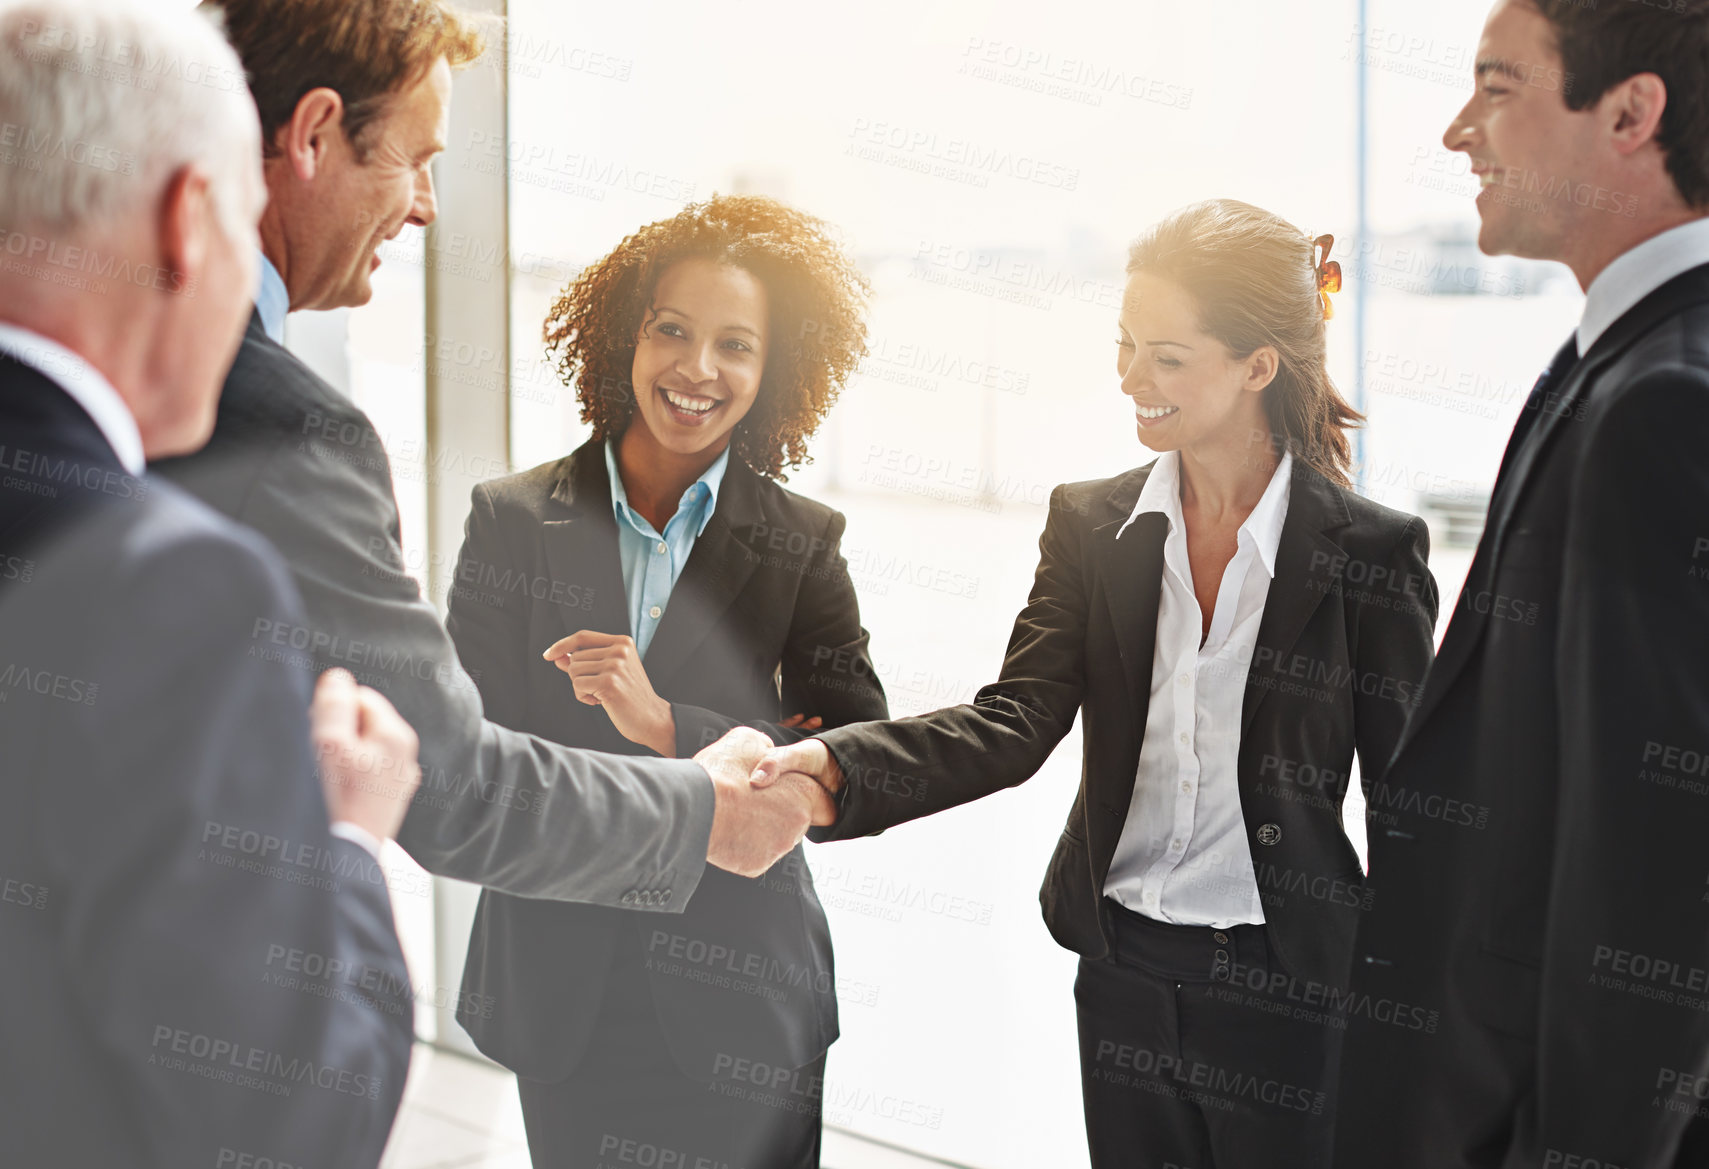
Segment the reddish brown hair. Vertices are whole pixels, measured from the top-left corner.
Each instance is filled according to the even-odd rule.
[[[361,162],[371,147],[363,132],[384,110],[389,99],[419,80],[442,57],[455,69],[471,64],[486,48],[480,18],[438,0],[205,0],[201,7],[221,12],[226,33],[243,64],[260,117],[264,155],[274,155],[277,131],[290,120],[303,96],[321,86],[337,91],[344,103],[342,127]]]

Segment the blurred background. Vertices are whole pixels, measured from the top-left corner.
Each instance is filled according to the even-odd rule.
[[[1330,330],[1332,374],[1370,419],[1360,443],[1359,489],[1429,519],[1444,611],[1452,608],[1506,437],[1537,374],[1577,320],[1582,296],[1564,268],[1479,256],[1468,162],[1441,147],[1441,133],[1469,95],[1485,0],[1061,3],[883,0],[822,10],[773,0],[733,4],[565,5],[559,0],[509,0],[495,51],[457,79],[451,147],[437,164],[441,221],[386,245],[370,306],[291,318],[288,342],[371,413],[392,452],[410,565],[440,605],[473,482],[561,457],[585,439],[572,394],[544,363],[540,325],[555,292],[632,230],[716,192],[776,195],[836,225],[873,285],[869,355],[788,484],[847,513],[847,555],[893,713],[913,713],[964,700],[995,675],[1012,620],[1027,595],[1050,488],[1146,463],[1114,374],[1114,326],[1127,240],[1173,208],[1211,196],[1236,197],[1278,212],[1309,234],[1333,233],[1346,280]],[[1071,988],[1076,960],[1046,936],[1035,892],[1078,782],[1078,731],[1031,782],[978,804],[865,841],[808,848],[835,936],[843,1034],[828,1060],[826,1165],[844,1169],[944,1163],[990,1169],[1084,1166]],[[468,1042],[446,1013],[460,973],[473,891],[423,877],[395,901],[421,996],[421,1053],[389,1166],[527,1165],[511,1082],[502,1072],[462,1059]]]

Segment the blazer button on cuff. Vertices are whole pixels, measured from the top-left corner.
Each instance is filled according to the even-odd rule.
[[[637,899],[637,895],[635,891],[631,890],[625,892],[620,899],[620,903],[626,905],[632,905],[636,903]]]
[[[1256,838],[1260,844],[1268,846],[1276,844],[1281,839],[1282,831],[1278,824],[1272,823],[1265,823],[1257,829]]]

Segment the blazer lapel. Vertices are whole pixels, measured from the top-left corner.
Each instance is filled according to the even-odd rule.
[[[1264,699],[1273,689],[1276,673],[1296,645],[1313,613],[1339,584],[1346,557],[1339,544],[1324,534],[1352,522],[1345,501],[1324,476],[1296,461],[1287,512],[1277,550],[1275,575],[1267,593],[1242,706],[1242,739]]]
[[[650,680],[656,686],[684,664],[714,628],[718,626],[756,568],[761,556],[748,545],[753,531],[764,526],[766,519],[760,496],[760,477],[732,453],[712,518],[696,542],[678,580],[643,662]],[[804,553],[800,567],[806,571],[808,557]]]
[[[627,594],[622,578],[615,519],[601,442],[594,439],[560,462],[561,475],[551,495],[564,517],[543,522],[540,535],[548,572],[553,581],[578,584],[592,590],[592,609],[558,605],[566,635],[590,628],[600,632],[634,635],[629,623]]]
[[[1114,630],[1119,655],[1134,707],[1143,719],[1150,690],[1163,569],[1163,547],[1168,525],[1166,517],[1158,513],[1142,514],[1117,538],[1133,509],[1146,477],[1141,476],[1121,484],[1109,498],[1117,517],[1092,531],[1101,586]]]
[[[1501,550],[1533,472],[1548,448],[1577,413],[1602,373],[1653,327],[1693,305],[1709,301],[1709,265],[1688,271],[1658,288],[1612,325],[1581,358],[1556,395],[1557,399],[1517,441],[1520,445],[1511,454],[1512,464],[1491,504],[1485,527],[1460,596],[1488,588],[1498,567]],[[1456,605],[1439,651],[1428,674],[1424,691],[1396,749],[1403,750],[1471,658],[1488,622],[1477,606]]]

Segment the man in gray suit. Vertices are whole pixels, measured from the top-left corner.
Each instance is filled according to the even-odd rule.
[[[221,380],[240,339],[263,197],[257,118],[235,56],[205,19],[161,6],[55,0],[0,1],[0,125],[11,129],[0,159],[0,543],[0,1001],[0,1166],[202,1166],[259,1165],[376,1166],[404,1090],[415,1003],[377,850],[396,830],[418,779],[415,736],[386,701],[339,670],[320,680],[309,719],[309,678],[276,656],[257,652],[255,613],[289,625],[303,622],[285,566],[257,535],[144,472],[144,459],[195,450],[211,433]]]
[[[280,345],[285,312],[365,304],[380,245],[408,224],[424,226],[436,217],[430,162],[445,146],[452,71],[477,60],[485,45],[474,19],[439,0],[210,0],[222,13],[259,108],[269,205],[260,223],[262,270],[255,311],[223,391],[214,439],[202,453],[156,465],[157,471],[268,538],[288,561],[307,610],[304,625],[289,629],[258,615],[257,644],[326,667],[343,666],[388,697],[419,734],[423,782],[397,839],[430,872],[521,895],[676,913],[689,901],[707,864],[756,877],[794,846],[815,817],[829,820],[830,807],[806,783],[774,794],[749,787],[748,772],[768,740],[742,727],[690,760],[631,758],[569,749],[485,722],[479,696],[433,608],[403,566],[398,513],[386,450],[368,417]],[[517,581],[514,586],[553,593],[557,581]]]

